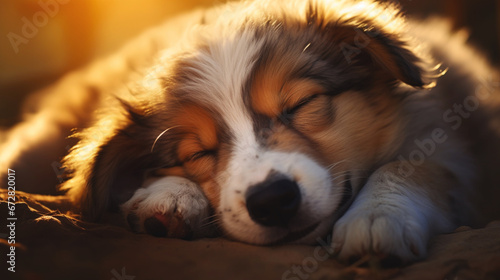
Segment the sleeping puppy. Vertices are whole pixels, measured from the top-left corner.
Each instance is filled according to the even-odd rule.
[[[197,11],[173,20],[147,33],[117,54],[65,79],[52,91],[51,96],[67,96],[78,84],[81,90],[59,108],[74,118],[64,122],[87,127],[75,134],[80,139],[64,160],[69,179],[61,185],[87,220],[98,220],[106,210],[121,210],[133,230],[159,236],[190,238],[212,236],[216,228],[232,239],[253,244],[313,243],[319,238],[331,234],[333,248],[340,259],[372,254],[397,257],[404,261],[415,261],[425,256],[428,241],[435,234],[449,232],[459,225],[481,223],[476,196],[496,187],[493,161],[498,157],[498,131],[493,130],[492,112],[496,112],[498,85],[494,71],[463,43],[463,35],[449,35],[445,22],[436,21],[427,23],[405,22],[395,6],[370,1],[328,0],[258,1],[225,4],[208,11]]]

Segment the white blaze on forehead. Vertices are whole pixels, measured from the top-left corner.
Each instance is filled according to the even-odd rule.
[[[238,138],[244,136],[253,131],[252,121],[244,102],[244,88],[249,78],[259,51],[262,47],[262,40],[256,39],[253,32],[247,30],[235,34],[222,36],[216,39],[207,39],[203,40],[207,45],[194,55],[193,60],[193,66],[189,71],[198,74],[191,79],[190,85],[182,86],[189,91],[196,92],[196,101],[207,105],[211,108],[216,109],[229,128],[232,135]],[[224,33],[228,31],[220,31]]]
[[[256,138],[249,110],[245,105],[244,98],[245,94],[243,91],[251,75],[255,61],[262,46],[263,41],[257,41],[252,33],[244,32],[235,38],[219,43],[214,44],[209,47],[209,57],[201,57],[206,59],[207,66],[219,68],[219,71],[211,71],[210,80],[211,92],[205,97],[210,98],[210,104],[218,109],[220,116],[224,121],[227,126],[232,137],[232,149],[231,158],[227,170],[229,174],[221,174],[218,176],[219,182],[224,185],[228,184],[227,177],[238,177],[242,172],[237,168],[244,168],[244,161],[251,162],[250,158],[254,158],[258,155],[259,145]],[[254,172],[253,176],[259,175]],[[267,174],[260,174],[261,177]]]
[[[256,38],[252,30],[244,30],[240,32],[228,31],[227,26],[217,34],[205,35],[201,40],[203,46],[191,56],[187,57],[191,66],[187,70],[190,74],[190,81],[182,87],[195,102],[203,104],[213,109],[224,122],[231,136],[233,148],[227,173],[217,175],[217,179],[223,187],[228,184],[226,180],[230,177],[238,176],[239,172],[235,169],[241,166],[246,157],[256,157],[259,148],[253,127],[253,122],[244,100],[245,93],[244,91],[252,72],[256,60],[263,44],[263,40]],[[235,171],[230,173],[229,170]]]

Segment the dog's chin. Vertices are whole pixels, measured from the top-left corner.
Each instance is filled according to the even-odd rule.
[[[319,239],[320,239],[327,235],[333,226],[333,223],[330,221],[324,221],[302,228],[304,229],[295,230],[291,231],[286,235],[280,239],[270,244],[304,244],[308,245],[317,243]]]
[[[245,226],[229,226],[233,230],[226,229],[226,233],[234,239],[246,243],[258,245],[300,244],[309,245],[315,244],[324,237],[331,233],[334,224],[347,210],[350,206],[354,197],[351,192],[345,192],[343,197],[341,203],[334,208],[331,213],[324,216],[320,215],[304,217],[285,228],[281,227],[267,227],[259,225],[249,220],[245,224]],[[351,190],[350,185],[346,186]],[[322,216],[322,218],[317,217]]]
[[[317,243],[322,238],[331,233],[334,224],[346,211],[350,206],[353,200],[352,188],[349,181],[345,187],[344,194],[340,201],[335,206],[335,203],[328,205],[328,209],[320,209],[327,212],[320,213],[304,211],[291,221],[287,227],[273,226],[263,226],[252,221],[248,215],[243,214],[235,221],[227,216],[223,216],[221,220],[221,226],[227,236],[238,241],[256,245],[302,244],[309,245]]]
[[[322,238],[329,233],[333,226],[333,220],[329,217],[324,219],[309,222],[308,224],[300,223],[300,225],[294,225],[287,228],[277,227],[266,227],[255,224],[247,226],[245,231],[240,230],[236,232],[227,231],[228,234],[234,239],[238,241],[256,245],[262,245],[267,246],[287,244],[308,244],[308,245],[317,243],[318,239]]]

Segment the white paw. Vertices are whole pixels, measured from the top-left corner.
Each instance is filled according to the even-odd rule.
[[[209,202],[198,185],[188,179],[172,176],[167,177],[157,178],[145,182],[144,186],[136,191],[132,197],[125,203],[120,206],[132,229],[139,232],[146,232],[156,236],[170,237],[187,239],[208,236],[212,233],[213,229],[207,225],[209,224],[210,209]]]
[[[337,253],[339,258],[345,260],[355,259],[367,255],[374,255],[382,259],[389,258],[394,258],[405,263],[417,260],[425,256],[428,239],[428,226],[422,216],[414,209],[405,209],[404,205],[385,205],[374,203],[367,203],[367,205],[356,205],[359,207],[352,207],[342,218],[338,220],[333,229],[332,246]],[[411,207],[411,205],[406,205],[406,207]]]

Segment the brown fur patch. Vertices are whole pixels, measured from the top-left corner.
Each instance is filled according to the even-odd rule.
[[[301,41],[305,37],[299,37],[296,48],[287,45],[288,37],[282,39],[278,34],[270,35],[261,60],[257,63],[250,90],[250,104],[255,112],[266,117],[271,126],[264,125],[258,129],[265,130],[263,143],[273,149],[301,152],[311,156],[324,165],[329,166],[343,162],[331,171],[344,169],[369,169],[376,163],[396,150],[396,141],[401,129],[400,125],[398,97],[393,96],[391,86],[385,82],[398,77],[391,77],[391,71],[398,71],[398,63],[390,54],[386,46],[374,39],[361,51],[368,52],[371,57],[379,57],[383,60],[392,60],[389,65],[375,66],[369,63],[359,68],[361,61],[357,61],[344,70],[345,59],[340,52],[340,43],[354,43],[358,35],[354,27],[335,27],[335,33],[331,32],[321,37],[316,36],[310,46]],[[332,44],[331,62],[316,58],[319,45]],[[367,57],[360,55],[357,59],[365,61]],[[376,74],[370,75],[375,69],[380,69]],[[338,61],[334,59],[335,55],[341,56]]]
[[[284,67],[277,72],[274,72],[273,69],[264,69],[257,72],[251,94],[251,103],[255,112],[263,114],[269,117],[277,117],[287,109],[295,107],[303,100],[315,94],[324,93],[325,89],[320,85],[312,80],[300,79],[288,81],[286,70],[291,68]]]
[[[219,144],[217,134],[217,127],[214,119],[207,110],[199,106],[193,105],[186,105],[181,107],[181,113],[174,119],[175,128],[182,136],[177,148],[177,155],[184,168],[184,172],[196,181],[201,182],[208,180],[213,171],[213,167],[215,164],[215,158],[209,153],[216,149]]]
[[[379,96],[370,103],[364,94],[352,91],[339,95],[334,101],[336,112],[335,119],[331,126],[324,130],[313,133],[309,136],[318,144],[318,147],[327,158],[329,162],[334,163],[342,161],[349,161],[348,166],[355,166],[358,168],[368,168],[372,166],[384,156],[391,154],[391,151],[396,149],[395,142],[400,131],[397,107],[393,105],[394,101],[390,97],[383,95]]]

